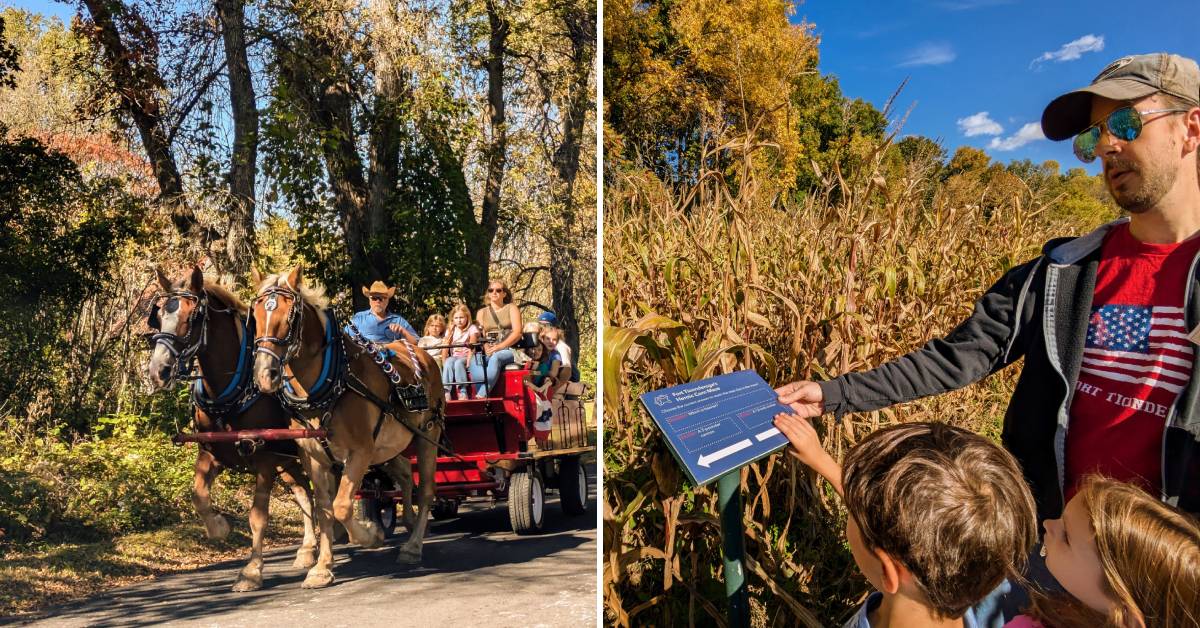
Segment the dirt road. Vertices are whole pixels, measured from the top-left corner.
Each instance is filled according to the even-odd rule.
[[[123,588],[83,602],[52,609],[34,619],[25,618],[22,623],[38,626],[106,626],[155,624],[246,627],[359,626],[391,625],[414,626],[591,626],[596,624],[596,506],[594,478],[589,489],[589,510],[584,516],[566,517],[560,509],[556,493],[547,494],[545,533],[521,538],[511,532],[505,505],[464,504],[457,519],[433,523],[425,543],[423,566],[412,570],[395,565],[396,548],[408,534],[399,530],[385,547],[370,550],[344,545],[336,547],[335,585],[321,590],[301,590],[304,571],[290,568],[296,547],[271,551],[266,558],[263,590],[235,595],[229,590],[243,562],[228,562]]]

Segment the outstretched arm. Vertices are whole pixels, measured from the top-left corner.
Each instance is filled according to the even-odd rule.
[[[944,337],[932,340],[920,348],[868,371],[845,374],[825,382],[797,381],[778,388],[780,402],[790,406],[795,413],[803,417],[814,417],[826,412],[843,413],[871,411],[891,405],[962,388],[1020,359],[1029,338],[1036,294],[1030,285],[1039,260],[1032,260],[1009,271],[976,302],[972,315]]]
[[[788,439],[790,443],[788,453],[812,469],[829,482],[840,496],[843,494],[841,466],[823,449],[819,437],[809,419],[788,413],[781,413],[775,416],[775,425]]]

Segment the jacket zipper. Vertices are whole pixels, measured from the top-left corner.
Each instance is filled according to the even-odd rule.
[[[1068,413],[1074,389],[1063,373],[1059,361],[1057,331],[1054,327],[1057,303],[1058,277],[1058,265],[1052,261],[1047,267],[1045,298],[1043,321],[1043,337],[1046,345],[1047,355],[1053,369],[1067,389],[1064,399],[1057,411],[1055,436],[1053,444],[1056,465],[1055,469],[1060,496],[1060,509],[1065,508],[1065,492],[1064,488],[1065,472],[1065,442],[1067,427],[1061,419],[1064,413]],[[1061,448],[1059,441],[1059,432],[1063,438]]]

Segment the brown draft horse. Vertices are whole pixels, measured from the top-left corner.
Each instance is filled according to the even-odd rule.
[[[252,352],[245,336],[247,307],[223,286],[205,281],[198,265],[189,275],[173,282],[157,269],[158,281],[164,293],[151,314],[153,348],[147,368],[152,387],[159,391],[186,374],[195,358],[199,363],[200,375],[193,393],[195,429],[199,432],[247,429],[288,428],[290,416],[273,396],[257,394],[248,378]],[[292,567],[307,568],[315,564],[316,540],[312,523],[310,489],[297,458],[297,449],[293,441],[274,441],[256,449],[252,444],[214,443],[201,446],[195,466],[193,502],[210,539],[224,539],[230,530],[225,518],[212,510],[209,491],[217,475],[225,468],[252,472],[257,480],[249,520],[252,536],[252,555],[233,586],[234,591],[249,591],[262,588],[262,544],[269,517],[270,492],[277,474],[288,484],[304,516],[304,538]]]
[[[444,407],[443,389],[439,369],[430,355],[417,348],[400,348],[392,362],[404,384],[423,387],[428,409],[418,412],[405,411],[399,404],[390,409],[398,416],[387,415],[377,402],[391,400],[392,383],[368,352],[348,337],[329,314],[323,288],[303,283],[300,266],[286,274],[280,273],[263,279],[255,269],[252,277],[259,291],[251,312],[256,322],[254,380],[261,391],[274,393],[300,415],[301,427],[329,429],[326,443],[311,439],[300,440],[301,454],[314,487],[317,519],[321,530],[319,555],[302,586],[309,589],[323,587],[333,583],[331,535],[333,517],[345,527],[352,542],[367,548],[380,546],[385,534],[373,521],[360,521],[354,516],[353,498],[370,466],[380,465],[396,479],[412,469],[403,453],[411,444],[417,451],[420,482],[416,519],[407,542],[400,548],[398,563],[419,564],[428,516],[434,497],[434,475]],[[429,437],[420,437],[406,426],[414,426]],[[334,465],[342,466],[340,479],[335,478]]]

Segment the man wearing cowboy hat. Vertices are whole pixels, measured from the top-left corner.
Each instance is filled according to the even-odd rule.
[[[352,322],[366,338],[377,343],[386,344],[403,339],[415,345],[419,341],[415,330],[408,321],[398,314],[387,311],[387,306],[395,292],[395,288],[386,286],[382,281],[376,281],[369,287],[362,287],[363,294],[368,297],[370,302],[370,309],[361,311],[353,315]]]

